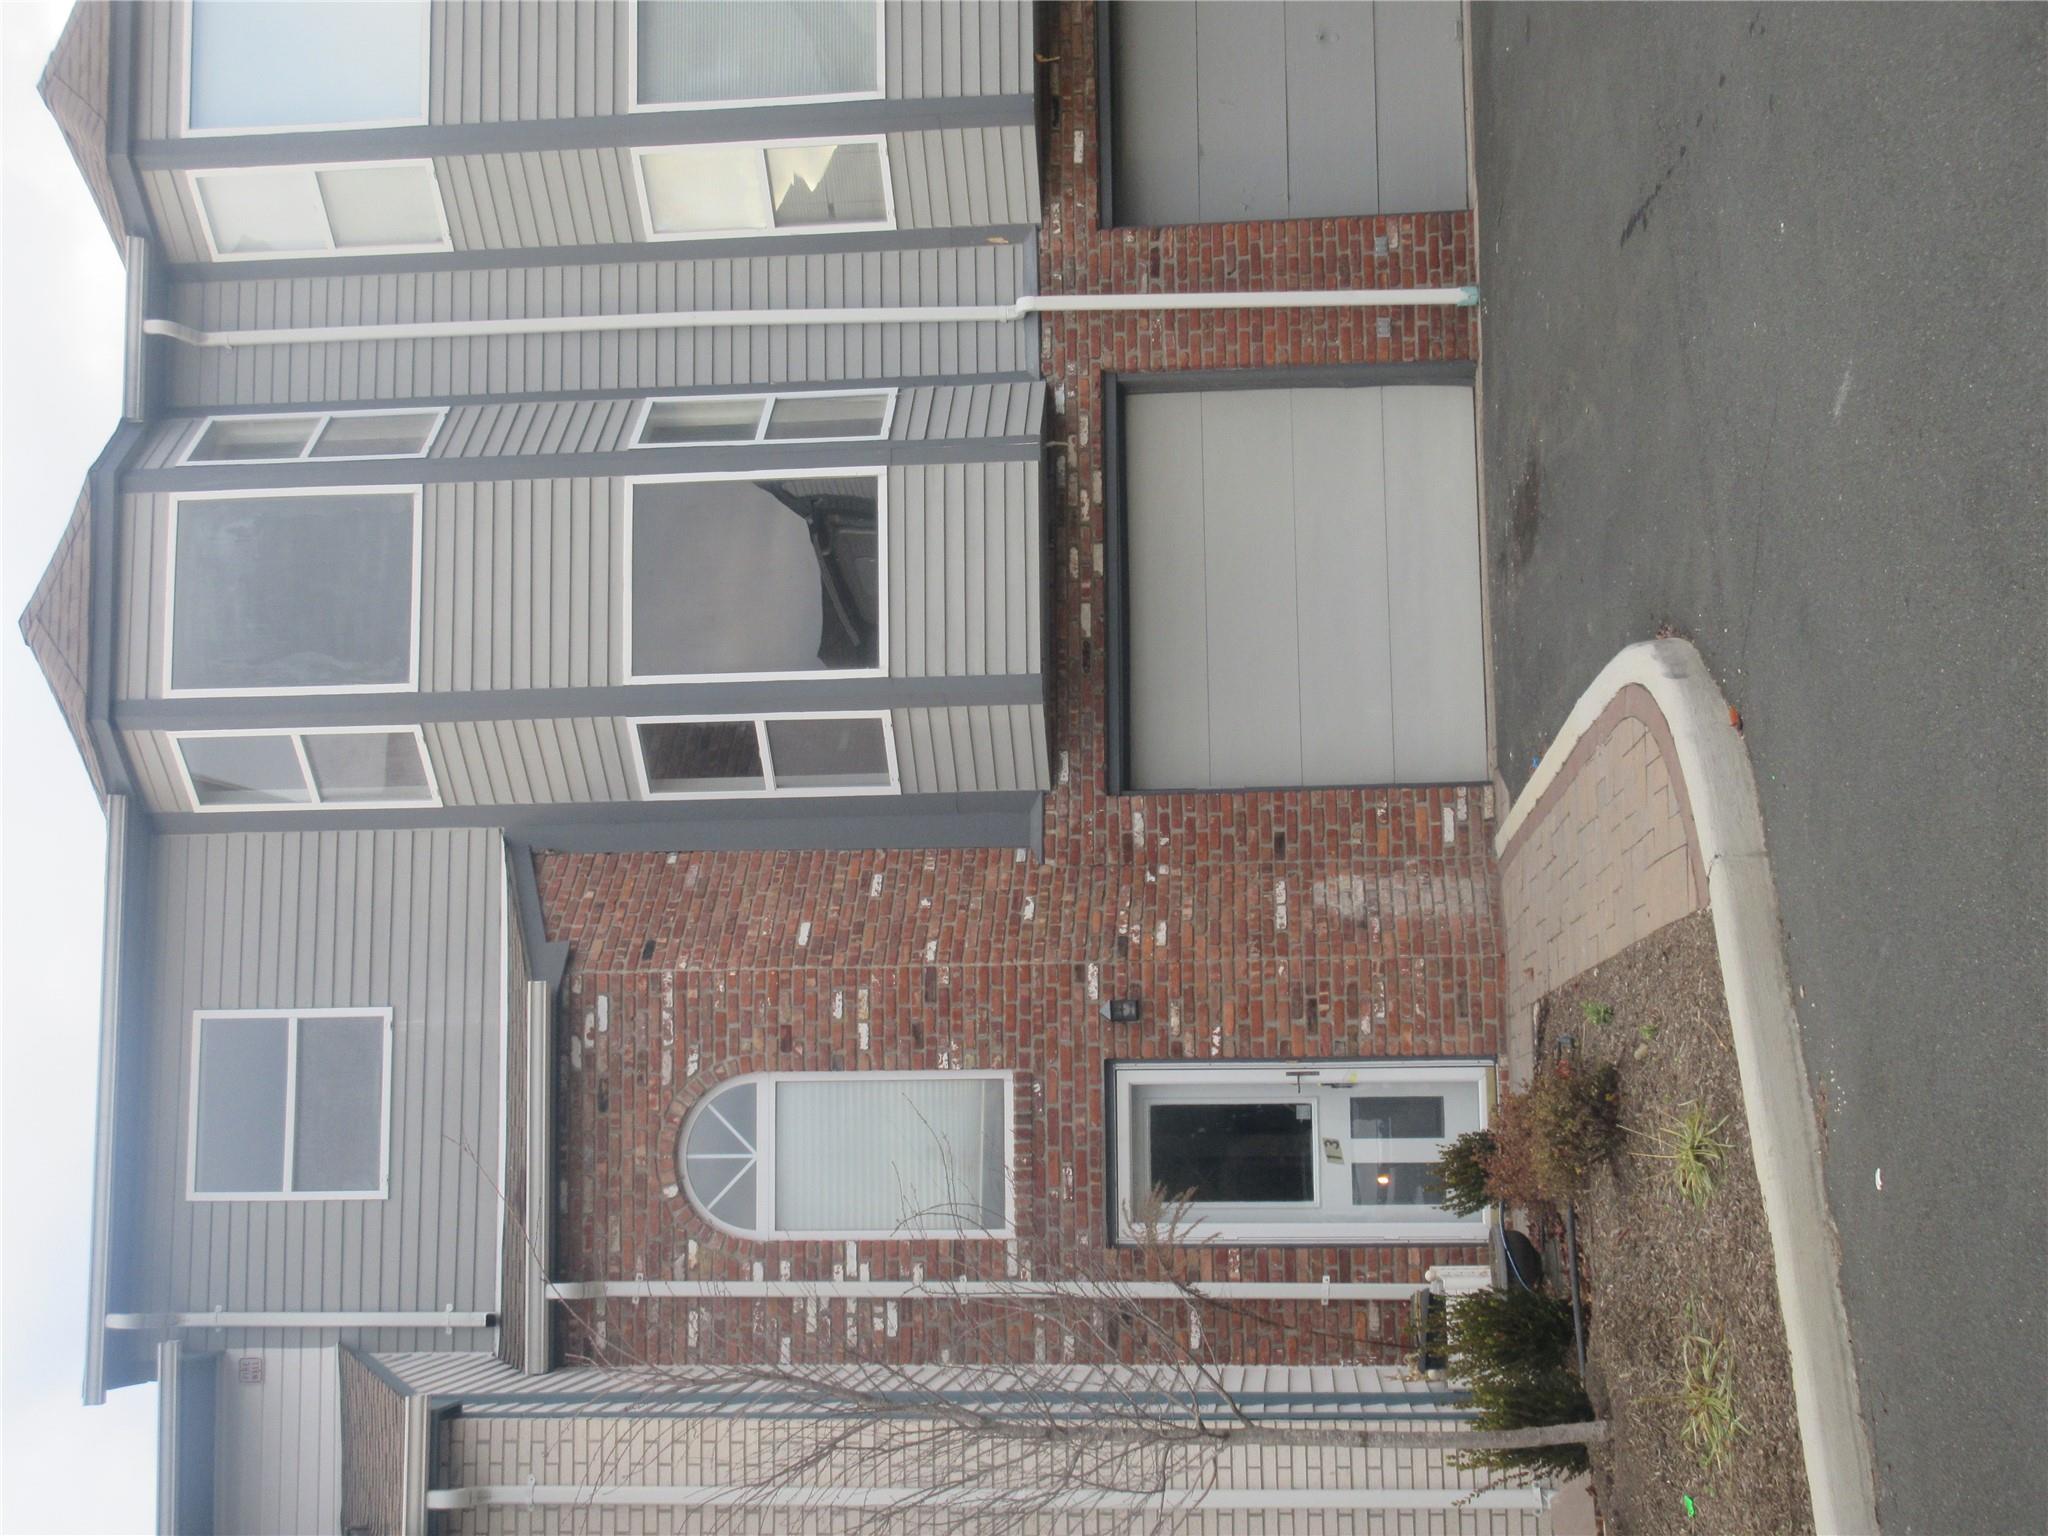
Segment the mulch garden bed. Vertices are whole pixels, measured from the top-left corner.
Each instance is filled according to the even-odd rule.
[[[1752,1158],[1710,913],[1702,912],[1659,931],[1546,998],[1538,1029],[1538,1059],[1571,1062],[1578,1071],[1613,1062],[1620,1068],[1622,1146],[1576,1201],[1582,1282],[1589,1309],[1587,1391],[1611,1427],[1611,1440],[1592,1455],[1596,1495],[1609,1533],[1810,1532],[1812,1521],[1771,1247]],[[1720,1465],[1708,1471],[1682,1436],[1688,1338],[1725,1351],[1739,1426]],[[1716,1186],[1701,1210],[1683,1196],[1654,1136],[1698,1103],[1727,1145]],[[1606,1005],[1612,1016],[1588,1016],[1585,1004]]]

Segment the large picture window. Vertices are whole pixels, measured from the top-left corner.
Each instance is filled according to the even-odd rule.
[[[267,492],[175,497],[171,517],[165,685],[169,695],[264,694],[407,690],[415,684],[419,490],[415,487],[308,493]]]
[[[685,1187],[693,1205],[713,1223],[738,1235],[760,1238],[1008,1237],[1013,1230],[1010,1154],[1012,1143],[1012,1082],[1007,1072],[790,1072],[737,1079],[713,1091],[684,1122],[681,1152]]]
[[[451,250],[447,219],[433,163],[422,160],[310,166],[255,167],[188,172],[211,257],[217,261],[408,253]]]
[[[188,8],[186,132],[195,135],[416,125],[427,121],[428,0],[387,0],[372,5],[353,0],[191,0]]]
[[[818,674],[881,675],[884,655],[885,576],[881,556],[886,537],[883,475],[876,470],[833,470],[777,477],[693,476],[630,480],[625,561],[627,669],[630,682],[794,678]]]
[[[840,231],[893,229],[893,199],[884,144],[880,138],[767,144],[702,144],[633,150],[642,215],[650,239],[708,239],[829,229]]]
[[[881,95],[882,0],[754,0],[745,4],[704,3],[700,0],[638,0],[633,31],[635,107],[642,110],[732,106],[775,102],[861,99]]]
[[[382,1199],[388,1192],[391,1012],[384,1010],[330,1010],[201,1012],[194,1019],[187,1195],[195,1200]]]
[[[1454,1241],[1485,1236],[1488,1219],[1457,1217],[1441,1206],[1433,1166],[1448,1140],[1488,1125],[1490,1069],[1484,1062],[1338,1061],[1254,1063],[1127,1063],[1112,1069],[1112,1109],[1117,1180],[1116,1238],[1139,1241],[1132,1219],[1155,1191],[1184,1212],[1181,1236],[1187,1241],[1284,1242]]]

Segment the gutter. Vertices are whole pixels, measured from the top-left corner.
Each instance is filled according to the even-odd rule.
[[[480,320],[453,320],[210,331],[167,319],[143,319],[142,332],[199,348],[607,333],[667,329],[950,323],[1009,323],[1040,314],[1306,309],[1311,308],[1476,307],[1480,299],[1477,286],[1235,292],[1025,295],[1006,305],[660,311],[607,315],[534,316]]]
[[[487,1329],[498,1325],[497,1313],[476,1311],[460,1312],[450,1309],[437,1312],[216,1311],[168,1313],[108,1313],[105,1318],[106,1328],[127,1331],[164,1332],[173,1330],[280,1329],[325,1330],[350,1329],[419,1329],[424,1330]]]

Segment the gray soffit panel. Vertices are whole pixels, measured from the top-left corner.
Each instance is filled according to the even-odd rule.
[[[213,464],[130,472],[123,481],[127,492],[239,490],[428,483],[641,475],[717,470],[768,472],[845,466],[850,459],[871,467],[1037,460],[1043,446],[1037,437],[909,441],[762,443],[636,449],[610,453],[539,454],[489,458],[359,459],[310,460],[284,464]]]
[[[582,117],[293,133],[257,133],[215,137],[145,140],[132,145],[131,156],[137,169],[152,170],[611,148],[615,147],[864,135],[1035,124],[1035,96],[1022,95],[876,100]]]
[[[1043,795],[1029,791],[772,801],[624,802],[577,805],[464,807],[411,811],[336,811],[239,815],[176,813],[155,818],[160,833],[401,831],[445,827],[500,827],[508,839],[534,848],[581,852],[786,849],[852,850],[1040,846]]]
[[[116,706],[114,725],[124,730],[169,730],[412,723],[676,714],[722,714],[1037,704],[1044,700],[1043,678],[1037,674],[911,678],[821,678],[735,683],[697,683],[477,691],[131,700]]]
[[[168,280],[181,283],[367,275],[395,272],[449,272],[698,259],[805,256],[851,252],[951,249],[963,246],[1023,246],[1036,237],[1035,224],[784,235],[572,246],[533,246],[516,249],[427,252],[403,255],[343,256],[241,261],[219,265],[187,264],[166,268]]]

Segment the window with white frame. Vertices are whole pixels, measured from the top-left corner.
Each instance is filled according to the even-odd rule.
[[[630,681],[791,678],[823,673],[881,675],[884,654],[885,577],[879,554],[885,541],[883,475],[877,470],[846,469],[773,476],[709,474],[629,479],[625,568],[627,674]]]
[[[877,137],[848,140],[795,141],[768,145],[719,143],[633,150],[642,214],[651,239],[704,239],[831,229],[845,231],[893,229],[893,201],[884,142]]]
[[[754,0],[747,4],[704,3],[700,0],[638,0],[633,34],[635,107],[642,110],[868,98],[881,95],[883,25],[881,0]]]
[[[293,462],[301,460],[424,457],[446,416],[445,407],[422,410],[381,410],[356,412],[218,416],[205,419],[179,459],[182,464]]]
[[[201,1012],[194,1016],[187,1191],[197,1200],[382,1199],[388,1191],[391,1013],[388,1008]]]
[[[822,714],[733,717],[693,717],[634,720],[642,792],[649,798],[810,797],[897,793],[899,786],[894,747],[885,714]]]
[[[188,8],[186,133],[198,135],[416,125],[426,122],[429,44],[428,0],[388,0],[367,6],[356,0],[191,0]]]
[[[212,258],[221,261],[445,251],[452,248],[438,180],[431,160],[415,160],[310,166],[251,167],[187,172]]]
[[[1142,1240],[1135,1214],[1151,1207],[1155,1194],[1182,1213],[1180,1236],[1185,1241],[1301,1242],[1458,1239],[1485,1235],[1488,1217],[1458,1217],[1442,1207],[1433,1167],[1449,1140],[1488,1125],[1490,1066],[1478,1061],[1414,1062],[1340,1060],[1316,1062],[1124,1063],[1111,1072],[1117,1184],[1116,1237],[1125,1242]]]
[[[681,1136],[682,1183],[693,1205],[717,1226],[746,1237],[877,1238],[896,1236],[1008,1237],[1014,1229],[1010,1169],[1014,1091],[1010,1074],[990,1071],[777,1073],[737,1079],[714,1090],[687,1118]]]
[[[432,807],[441,803],[420,728],[349,728],[296,731],[207,732],[176,734],[173,739],[192,803],[201,811],[239,811],[325,807]]]
[[[220,493],[174,497],[170,520],[164,685],[169,695],[266,694],[408,690],[415,686],[419,487],[335,491]]]
[[[895,402],[895,390],[817,391],[776,395],[710,395],[651,399],[643,403],[631,443],[635,447],[777,442],[875,440],[887,436]]]

